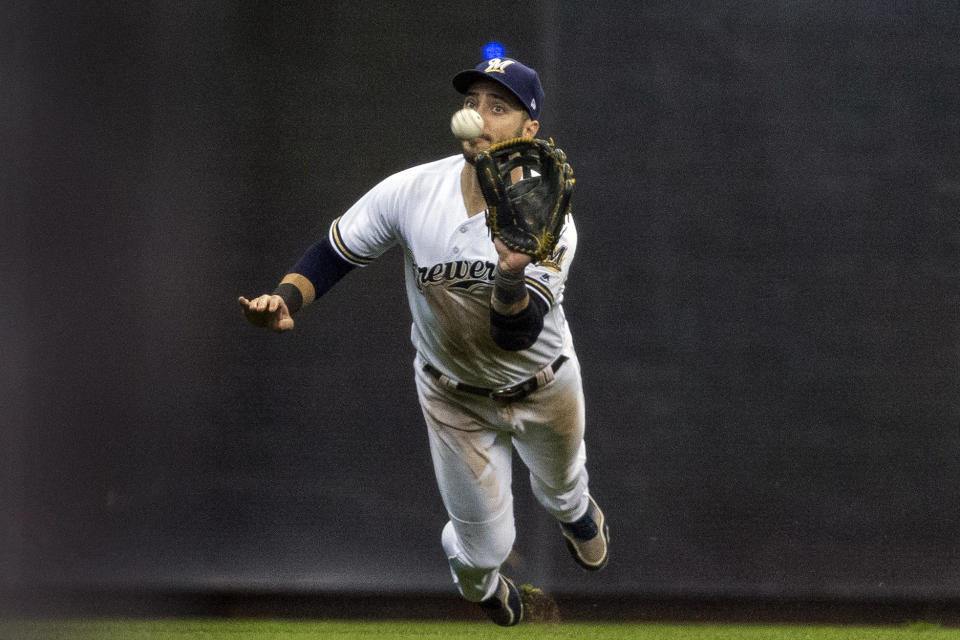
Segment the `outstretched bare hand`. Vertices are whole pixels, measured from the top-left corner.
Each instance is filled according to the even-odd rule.
[[[294,322],[283,299],[279,295],[264,294],[250,301],[241,295],[238,300],[248,321],[255,326],[264,327],[276,332],[288,331],[294,329]]]

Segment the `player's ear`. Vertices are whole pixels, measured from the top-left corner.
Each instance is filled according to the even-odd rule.
[[[539,129],[540,125],[539,121],[530,119],[525,122],[523,129],[524,137],[528,137],[531,138],[535,137]]]

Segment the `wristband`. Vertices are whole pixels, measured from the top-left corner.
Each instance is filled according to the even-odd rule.
[[[518,274],[513,272],[502,270],[498,263],[494,270],[494,287],[493,294],[497,301],[498,301],[507,307],[523,300],[527,295],[523,271]]]
[[[273,295],[277,295],[281,297],[286,305],[288,310],[291,315],[300,309],[303,305],[303,295],[299,288],[289,282],[283,282],[274,290]]]

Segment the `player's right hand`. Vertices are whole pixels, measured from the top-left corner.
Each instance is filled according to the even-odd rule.
[[[241,295],[238,300],[248,321],[255,326],[268,328],[273,331],[278,332],[288,331],[294,329],[294,322],[283,299],[279,295],[264,294],[250,301]]]

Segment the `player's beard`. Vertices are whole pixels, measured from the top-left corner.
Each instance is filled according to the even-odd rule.
[[[467,163],[475,166],[476,161],[476,157],[479,151],[471,151],[468,147],[469,142],[464,142],[462,145],[462,154]],[[523,137],[524,131],[525,123],[522,123],[513,134],[504,138],[496,140],[490,140],[490,146],[509,139]]]

